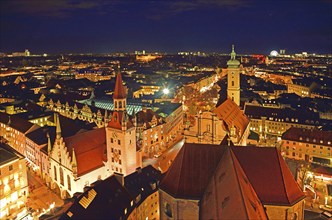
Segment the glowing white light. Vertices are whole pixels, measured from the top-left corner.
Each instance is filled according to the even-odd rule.
[[[278,56],[279,55],[277,51],[275,50],[274,50],[270,52],[270,56]]]
[[[163,91],[164,94],[169,94],[169,89],[168,88],[164,88]]]

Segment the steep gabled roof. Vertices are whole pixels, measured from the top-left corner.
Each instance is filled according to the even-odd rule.
[[[126,94],[125,89],[123,85],[121,73],[119,72],[117,75],[115,87],[113,98],[114,99],[122,99],[126,98]]]
[[[228,128],[230,128],[234,125],[238,133],[239,131],[240,133],[241,137],[249,124],[249,120],[247,116],[241,111],[239,107],[235,102],[228,98],[223,102],[213,111],[217,116],[218,118],[222,120],[227,124]]]
[[[304,198],[304,194],[296,182],[285,162],[276,148],[266,147],[257,147],[248,146],[244,147],[232,147],[232,149],[241,166],[261,201],[265,205],[284,205],[289,206],[294,204]]]
[[[74,147],[77,163],[77,172],[78,176],[80,176],[105,165],[103,163],[106,159],[105,153],[106,151],[106,132],[104,127],[97,129],[78,134],[64,139],[65,144],[71,157],[72,157],[72,150]]]
[[[206,189],[203,197],[201,201],[200,218],[203,219],[267,219],[267,217],[264,208],[254,190],[248,180],[237,159],[229,147],[224,147],[226,150],[211,179]]]
[[[160,186],[160,188],[169,194],[176,198],[201,199],[210,179],[214,172],[225,150],[225,148],[218,145],[209,145],[201,144],[185,143],[162,180]]]

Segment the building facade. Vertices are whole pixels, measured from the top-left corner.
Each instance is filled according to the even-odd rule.
[[[0,155],[1,153],[0,162],[0,219],[13,219],[17,217],[23,217],[27,212],[26,208],[27,198],[29,193],[26,164],[24,157],[16,152],[7,147],[2,143],[0,143]]]

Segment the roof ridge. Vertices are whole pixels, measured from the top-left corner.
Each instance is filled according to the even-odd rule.
[[[246,214],[247,219],[249,219],[248,212],[249,211],[244,201],[243,192],[240,182],[237,170],[235,165],[233,155],[235,158],[235,154],[234,156],[233,153],[229,147],[228,150],[229,154],[230,152],[230,156],[233,168],[235,172],[235,175],[237,180],[237,184],[240,190],[241,198],[242,198],[242,202],[246,210],[245,214]],[[239,163],[240,167],[242,166]]]
[[[182,156],[181,161],[180,172],[181,170],[178,180],[177,187],[178,187],[181,179],[182,171],[182,167],[184,162],[183,161],[183,157],[184,159],[185,152],[187,149],[185,148],[189,147],[185,145],[187,144],[184,144],[181,149],[181,151],[183,147],[183,152],[181,156]],[[178,188],[176,190],[176,194],[178,194]]]
[[[275,149],[275,153],[278,161],[280,173],[281,173],[282,183],[283,183],[282,186],[283,184],[282,188],[284,189],[284,192],[286,196],[288,202],[290,205],[289,197],[287,193],[287,191],[285,183],[284,174],[281,167],[279,154],[276,148]]]

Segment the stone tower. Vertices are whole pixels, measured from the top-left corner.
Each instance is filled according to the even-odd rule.
[[[136,129],[132,121],[130,120],[126,110],[126,94],[125,87],[123,86],[121,73],[117,74],[115,89],[113,94],[114,110],[106,128],[107,157],[110,168],[113,172],[121,173],[125,175],[125,176],[135,171],[137,166],[136,149]]]
[[[234,45],[232,45],[231,59],[227,62],[227,96],[238,105],[240,106],[240,63],[236,58],[236,54],[234,50]]]

